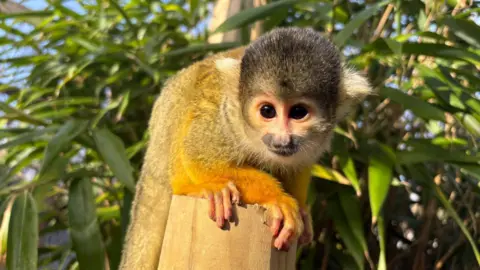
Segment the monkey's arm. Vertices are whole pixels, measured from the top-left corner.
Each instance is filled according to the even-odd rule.
[[[303,231],[303,222],[297,201],[283,189],[281,183],[274,177],[262,171],[248,167],[239,167],[223,164],[212,166],[207,166],[188,158],[186,154],[183,158],[183,170],[177,172],[172,181],[173,194],[196,196],[202,196],[205,191],[215,192],[219,192],[231,182],[237,187],[240,192],[242,202],[249,204],[259,204],[270,210],[273,217],[272,232],[277,237],[274,244],[278,248],[285,247],[292,237],[298,237]],[[283,226],[280,232],[280,230],[283,220]]]

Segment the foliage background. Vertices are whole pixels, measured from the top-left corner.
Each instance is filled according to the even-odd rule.
[[[315,226],[315,243],[299,252],[298,263],[300,269],[479,269],[480,255],[478,251],[480,155],[478,149],[480,130],[479,74],[480,50],[479,4],[468,1],[423,1],[417,0],[397,1],[291,1],[268,1],[266,6],[246,10],[232,17],[218,28],[223,31],[239,28],[246,34],[254,21],[264,20],[265,30],[287,25],[308,26],[327,33],[342,50],[349,63],[366,73],[378,92],[337,128],[332,153],[326,154],[314,169],[310,198]],[[210,53],[234,47],[240,43],[207,44],[208,32],[205,26],[210,17],[213,3],[205,0],[173,1],[128,0],[122,1],[46,1],[46,9],[9,11],[7,1],[0,0],[0,218],[0,268],[17,269],[117,269],[135,182],[138,176],[148,136],[145,132],[152,105],[166,79],[178,70]],[[242,44],[248,43],[248,35],[242,35]]]

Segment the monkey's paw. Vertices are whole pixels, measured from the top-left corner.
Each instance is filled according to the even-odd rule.
[[[209,217],[214,220],[219,228],[222,228],[225,220],[229,220],[232,216],[232,204],[240,204],[240,193],[236,187],[233,182],[229,182],[221,191],[215,192],[208,190],[203,190],[203,197],[207,199],[209,203],[208,212]]]
[[[304,221],[295,199],[287,197],[289,198],[282,198],[282,201],[273,203],[266,204],[264,205],[272,218],[270,229],[275,237],[274,246],[279,250],[288,250],[293,241],[294,241],[300,237],[304,231]]]

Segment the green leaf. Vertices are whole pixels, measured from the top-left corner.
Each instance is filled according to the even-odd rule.
[[[359,180],[357,176],[353,159],[350,157],[345,156],[341,158],[340,163],[341,166],[344,173],[347,177],[356,191],[357,195],[361,195],[361,189]]]
[[[93,192],[93,188],[88,178],[82,179],[74,179],[71,183],[69,189],[68,214],[70,235],[73,243],[73,249],[75,250],[79,264],[81,269],[103,270],[105,266],[105,252],[101,233],[98,225],[96,213],[95,200]]]
[[[387,270],[386,255],[386,237],[384,219],[382,215],[379,215],[377,221],[378,235],[379,233],[380,250],[378,266],[377,270]]]
[[[405,108],[410,110],[417,116],[428,120],[432,119],[433,120],[445,121],[444,111],[414,96],[409,95],[404,92],[403,91],[388,87],[384,87],[380,89],[381,95],[392,100],[397,103],[401,105]]]
[[[445,195],[439,186],[435,185],[434,186],[434,190],[437,197],[444,206],[451,217],[453,218],[464,234],[471,246],[478,264],[480,265],[480,254],[478,249],[477,246],[478,245],[466,227],[462,219],[460,218],[448,199],[447,199]]]
[[[358,27],[359,27],[373,15],[380,10],[380,8],[392,1],[388,0],[386,1],[379,2],[367,8],[354,16],[350,21],[341,31],[334,36],[333,41],[337,46],[342,47]]]
[[[480,55],[468,50],[463,48],[455,47],[440,43],[430,43],[424,42],[420,43],[416,42],[406,42],[402,44],[402,50],[403,54],[421,55],[441,58],[453,60],[460,60],[476,64],[480,64]],[[379,38],[371,44],[365,46],[363,50],[364,53],[369,52],[375,52],[377,57],[394,54],[394,53],[384,38]]]
[[[70,37],[71,40],[79,45],[92,52],[98,52],[100,49],[97,45],[83,38],[79,37]]]
[[[78,135],[86,130],[88,126],[88,121],[76,119],[73,119],[68,121],[60,128],[56,134],[48,144],[45,150],[45,155],[39,174],[42,175],[47,169],[51,164],[54,159],[60,154],[60,152],[65,150]]]
[[[218,33],[225,32],[245,26],[265,18],[271,14],[274,14],[280,10],[291,6],[301,1],[297,0],[282,0],[278,1],[272,2],[271,3],[257,7],[245,9],[238,13],[230,17],[224,22],[219,26],[216,29],[212,34]]]
[[[445,17],[438,22],[445,24],[449,26],[453,34],[462,39],[471,45],[480,48],[480,27],[475,23],[471,20],[463,19],[449,16]]]
[[[2,144],[0,144],[0,149],[12,148],[13,147],[27,143],[29,143],[42,139],[42,135],[49,133],[56,130],[58,128],[56,127],[46,127],[48,128],[38,129],[34,130],[30,132],[26,132],[22,134],[9,139],[8,141]]]
[[[376,223],[377,217],[379,216],[382,206],[387,195],[392,177],[393,166],[395,162],[395,155],[391,149],[384,145],[379,144],[372,145],[370,158],[368,168],[368,186],[371,210],[372,212],[372,223]]]
[[[0,111],[4,111],[5,115],[0,115],[0,119],[4,118],[7,119],[13,119],[32,124],[37,125],[47,125],[47,122],[46,122],[42,120],[31,116],[17,109],[11,107],[7,104],[3,102],[0,102]]]
[[[75,153],[73,150],[66,155],[64,156],[56,156],[52,158],[49,162],[48,166],[44,167],[44,168],[41,174],[37,174],[37,179],[36,177],[35,181],[43,183],[60,179],[64,176],[66,172],[66,168],[69,162],[69,157]]]
[[[46,17],[53,15],[53,12],[51,11],[27,11],[23,12],[5,13],[0,14],[0,20],[10,19],[17,18],[24,19],[28,19]]]
[[[431,140],[427,139],[412,139],[405,142],[405,146],[409,148],[408,150],[397,151],[396,155],[398,164],[408,164],[428,162],[437,161],[442,161],[446,162],[450,161],[454,162],[477,163],[480,161],[480,155],[466,155],[465,151],[457,150],[449,150],[445,149],[440,146],[433,144]]]
[[[127,23],[132,30],[134,30],[136,29],[132,22],[131,21],[129,17],[124,10],[119,4],[118,1],[109,0],[109,3],[120,13]]]
[[[10,219],[8,239],[7,250],[7,269],[24,270],[32,270],[37,269],[38,251],[38,243],[39,239],[38,232],[38,215],[35,201],[29,192],[24,191],[16,197],[13,205]]]
[[[474,53],[464,49],[455,47],[449,46],[445,44],[431,43],[421,43],[409,42],[403,44],[403,52],[407,54],[422,55],[457,60],[462,60],[470,62],[474,64],[480,64],[480,55]]]
[[[96,129],[93,131],[93,135],[98,151],[104,160],[108,165],[114,174],[131,192],[135,193],[135,182],[133,176],[133,171],[134,171],[126,154],[125,147],[123,143],[120,138],[112,133],[106,128]]]
[[[338,195],[333,195],[331,199],[329,199],[328,203],[327,212],[333,220],[335,225],[335,229],[337,230],[346,246],[349,252],[353,257],[357,265],[358,269],[364,269],[364,255],[363,251],[362,244],[356,234],[353,232],[349,222],[350,217],[347,214],[342,206],[341,200]]]
[[[3,201],[1,204],[0,209],[0,255],[5,255],[6,253],[8,241],[9,226],[11,214],[11,208],[13,204],[15,197],[13,196],[7,196]]]
[[[480,136],[480,121],[470,114],[466,114],[458,113],[459,114],[455,114],[455,118],[472,134],[476,136]]]
[[[339,192],[339,198],[340,204],[347,219],[348,224],[352,233],[363,249],[363,251],[366,255],[368,252],[368,248],[366,240],[364,235],[363,224],[363,220],[360,206],[361,204],[359,200],[355,195],[345,192]]]

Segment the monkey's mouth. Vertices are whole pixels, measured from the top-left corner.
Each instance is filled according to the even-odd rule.
[[[277,155],[285,157],[288,157],[294,155],[298,150],[298,148],[296,147],[283,147],[279,148],[270,148],[269,150]]]

